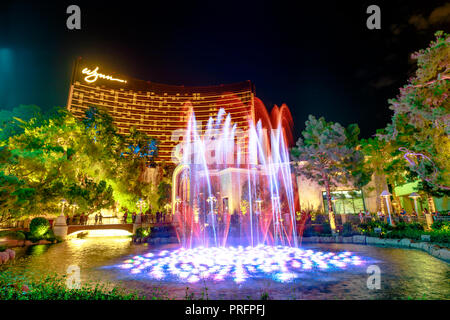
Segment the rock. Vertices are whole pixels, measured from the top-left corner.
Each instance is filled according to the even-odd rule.
[[[8,249],[4,252],[7,252],[9,256],[10,261],[11,260],[15,259],[15,251],[11,249]]]
[[[170,243],[178,243],[178,241],[177,237],[170,237]]]
[[[420,242],[419,248],[427,252],[431,251],[430,250],[430,246],[431,247],[429,243],[424,242]]]
[[[162,237],[161,239],[160,237],[160,242],[161,244],[165,244],[168,243],[168,239],[164,237]]]
[[[399,246],[399,241],[401,240],[395,239],[385,239],[385,241],[384,241],[386,245],[393,246]]]
[[[440,258],[448,262],[450,262],[450,250],[449,250],[446,248],[443,248],[439,249],[437,253],[439,258]]]
[[[431,236],[429,235],[421,235],[421,240],[424,241],[431,241]]]
[[[25,242],[25,246],[29,246],[33,244],[30,240],[26,240]]]
[[[421,249],[421,243],[416,242],[412,241],[410,244],[410,247],[413,248],[417,249]]]
[[[161,239],[159,238],[154,238],[154,244],[160,244],[161,243]]]
[[[360,244],[365,244],[366,242],[366,236],[358,235],[354,235],[353,238],[353,243]]]
[[[334,241],[337,243],[343,243],[343,237],[341,236],[335,236]]]
[[[319,237],[315,236],[311,236],[313,237],[303,237],[302,241],[306,243],[315,243],[319,242]]]
[[[330,243],[334,242],[334,238],[332,237],[320,237],[318,239],[320,244],[321,243]]]
[[[345,243],[352,243],[353,241],[353,237],[351,236],[349,237],[343,237],[342,242]]]
[[[404,238],[405,239],[401,239],[399,243],[401,246],[406,247],[410,247],[412,242],[411,241],[410,239]]]
[[[6,252],[0,252],[0,261],[1,259],[2,263],[5,263],[9,261],[9,254]]]
[[[376,244],[376,239],[379,239],[375,237],[366,237],[366,244]]]

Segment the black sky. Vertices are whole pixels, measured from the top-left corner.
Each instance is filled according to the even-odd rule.
[[[69,1],[48,2],[36,1],[3,1],[0,5],[0,108],[9,109],[20,104],[35,104],[45,109],[66,104],[72,63],[78,55],[89,60],[101,61],[103,66],[128,76],[168,84],[209,85],[250,80],[255,84],[257,96],[270,108],[275,104],[287,103],[294,117],[296,138],[302,130],[309,113],[343,124],[358,123],[363,137],[374,135],[376,129],[385,126],[390,117],[387,100],[394,97],[416,67],[410,59],[410,53],[427,46],[436,30],[449,30],[448,18],[438,16],[446,12],[445,1],[313,1],[307,4],[302,1],[243,1],[184,1],[179,3],[167,1],[122,2]],[[66,29],[66,7],[71,4],[80,5],[82,15],[82,30],[71,30]],[[381,7],[382,30],[367,30],[366,25],[366,9],[372,3]]]

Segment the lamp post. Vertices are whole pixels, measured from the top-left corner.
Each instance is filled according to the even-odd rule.
[[[65,216],[64,215],[64,208],[67,204],[67,201],[64,199],[62,199],[59,204],[62,207],[61,214],[56,220],[53,226],[53,230],[55,234],[55,235],[60,237],[63,239],[67,236],[68,228]]]
[[[63,199],[59,202],[61,203],[59,204],[62,208],[61,215],[64,216],[64,209],[67,204],[67,200]]]
[[[74,215],[76,210],[80,207],[75,203],[74,203],[70,205],[72,209],[72,214]]]
[[[141,200],[143,199],[141,198],[137,201],[136,205],[139,207],[140,211],[139,215],[136,219],[135,223],[139,224],[140,222],[141,224],[142,212],[142,208],[145,207],[146,204],[145,201]]]
[[[70,206],[72,209],[72,214],[73,218],[75,215],[75,211],[80,207],[75,203],[71,204]],[[82,224],[81,217],[80,218],[80,224]]]
[[[211,227],[214,234],[214,239],[217,246],[217,241],[215,235],[215,221],[214,208],[214,204],[217,200],[218,199],[214,196],[212,195],[207,198],[207,202],[210,204],[211,208],[210,216],[211,218],[210,220],[212,227]]]
[[[421,197],[420,196],[418,193],[414,192],[409,195],[409,198],[412,198],[414,202],[415,211],[418,217],[418,215],[419,215],[417,203],[417,199]]]
[[[390,191],[385,190],[381,193],[380,197],[385,198],[386,206],[388,211],[389,219],[389,223],[391,226],[393,225],[392,220],[390,208],[389,202],[390,200],[391,193],[388,192]]]
[[[181,202],[181,201],[180,197],[176,197],[175,203],[176,205],[175,211],[178,212],[179,210],[179,205]]]
[[[167,214],[168,219],[169,217],[169,209],[171,208],[171,204],[167,203],[164,207],[165,207]]]
[[[256,213],[256,224],[257,240],[257,244],[259,244],[259,218],[261,215],[262,208],[262,204],[263,200],[258,198],[255,202],[256,202],[258,209]]]

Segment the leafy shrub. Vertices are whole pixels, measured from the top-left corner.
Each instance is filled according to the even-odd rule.
[[[10,270],[0,271],[0,300],[138,300],[147,298],[136,292],[130,292],[123,289],[117,288],[110,289],[103,285],[92,283],[85,284],[79,289],[67,289],[65,276],[54,275],[50,275],[35,277],[25,276],[22,274],[17,274]]]
[[[8,248],[6,246],[2,245],[0,245],[0,252],[2,252],[6,250]]]
[[[10,234],[12,235],[10,235],[12,239],[19,240],[25,240],[26,238],[25,233],[22,231],[16,231],[12,233]]]
[[[322,223],[322,234],[330,235],[332,234],[331,227],[329,223]]]
[[[450,221],[435,221],[431,226],[433,230],[438,230],[450,232]]]
[[[30,232],[33,238],[35,238],[39,240],[45,235],[50,228],[50,225],[47,219],[40,217],[31,220],[30,225]]]
[[[49,229],[43,236],[44,239],[52,242],[56,240],[54,233],[52,229]]]
[[[15,240],[25,240],[26,238],[25,233],[22,231],[12,231],[6,230],[8,231],[4,231],[0,232],[0,237],[4,237]]]
[[[140,227],[136,229],[135,237],[136,236],[138,238],[143,238],[148,237],[151,233],[151,228],[149,227]]]
[[[349,222],[347,222],[343,224],[343,230],[342,232],[343,236],[349,236],[353,235],[353,231],[352,224]]]
[[[303,232],[303,236],[307,237],[311,236],[315,236],[316,235],[316,231],[315,233],[313,226],[311,224],[307,224],[305,227],[304,231]]]

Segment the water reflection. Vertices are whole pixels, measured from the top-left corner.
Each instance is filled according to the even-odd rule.
[[[381,290],[369,290],[366,285],[368,275],[365,268],[357,268],[340,272],[324,271],[305,272],[293,282],[285,284],[263,279],[250,280],[242,284],[209,282],[190,285],[191,290],[198,298],[206,285],[208,289],[209,299],[245,299],[250,298],[259,299],[262,292],[267,291],[272,298],[277,299],[403,299],[412,298],[419,299],[423,297],[429,299],[450,299],[450,265],[421,251],[392,248],[383,248],[346,244],[319,244],[303,246],[314,250],[340,252],[349,251],[358,255],[371,258],[370,264],[377,264],[381,270]],[[152,250],[173,249],[175,244],[157,248],[145,245],[134,245],[129,237],[115,237],[113,238],[96,238],[74,239],[55,245],[39,245],[17,249],[17,260],[10,266],[20,270],[43,274],[49,272],[64,274],[70,265],[79,265],[81,272],[81,281],[89,281],[112,282],[131,289],[138,289],[151,294],[155,287],[163,287],[170,297],[185,298],[186,285],[181,283],[167,283],[145,279],[118,271],[113,266],[132,256],[144,254]]]

